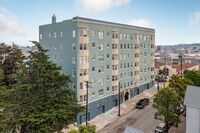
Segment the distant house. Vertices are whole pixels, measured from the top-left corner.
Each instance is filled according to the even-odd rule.
[[[191,86],[187,86],[186,93],[184,101],[184,103],[186,106],[186,133],[200,133],[200,87]]]
[[[167,76],[171,77],[174,73],[175,74],[180,75],[181,73],[181,64],[173,66],[169,65],[166,65],[167,72]],[[183,72],[183,71],[187,69],[188,70],[197,70],[199,69],[199,65],[195,63],[183,63],[182,66],[182,74]],[[165,67],[165,63],[159,62],[155,62],[155,74],[158,75],[160,68],[162,71]]]

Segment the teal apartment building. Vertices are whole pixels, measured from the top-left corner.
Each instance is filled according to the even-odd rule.
[[[62,74],[71,75],[72,82],[69,87],[74,90],[80,104],[84,106],[86,105],[86,81],[90,81],[88,92],[88,100],[89,104],[88,107],[89,115],[89,121],[98,115],[107,111],[118,105],[119,91],[118,87],[120,87],[120,102],[123,103],[137,95],[145,90],[154,86],[154,56],[155,34],[155,30],[153,29],[128,25],[97,20],[79,17],[78,16],[71,19],[60,22],[56,22],[55,14],[52,18],[52,23],[40,26],[39,29],[39,41],[44,48],[49,50],[47,54],[49,55],[51,61],[62,67]],[[82,111],[77,118],[77,124],[85,123],[86,113]]]

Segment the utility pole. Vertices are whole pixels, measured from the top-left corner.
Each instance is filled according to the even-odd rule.
[[[182,53],[180,54],[181,66],[181,79],[182,77]]]
[[[119,90],[118,95],[119,93],[119,98],[118,103],[119,101],[118,110],[118,116],[120,116],[120,81],[119,84]]]
[[[166,50],[165,52],[165,61],[164,74],[164,87],[165,89],[165,85],[166,73]]]
[[[87,90],[86,95],[86,128],[88,124],[88,91],[89,85],[88,81],[84,81],[86,82],[86,92]]]

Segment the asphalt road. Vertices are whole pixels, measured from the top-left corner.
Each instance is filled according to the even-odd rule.
[[[156,120],[154,119],[154,115],[156,111],[153,107],[152,109],[152,103],[151,103],[148,105],[143,109],[134,109],[130,111],[130,112],[111,123],[99,131],[97,132],[100,133],[123,133],[125,130],[126,125],[133,127],[139,130],[144,132],[145,133],[153,133],[156,127],[162,121]]]

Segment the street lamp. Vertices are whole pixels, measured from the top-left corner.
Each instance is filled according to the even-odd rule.
[[[86,127],[88,124],[88,93],[89,83],[92,83],[88,81],[83,81],[86,82]]]

